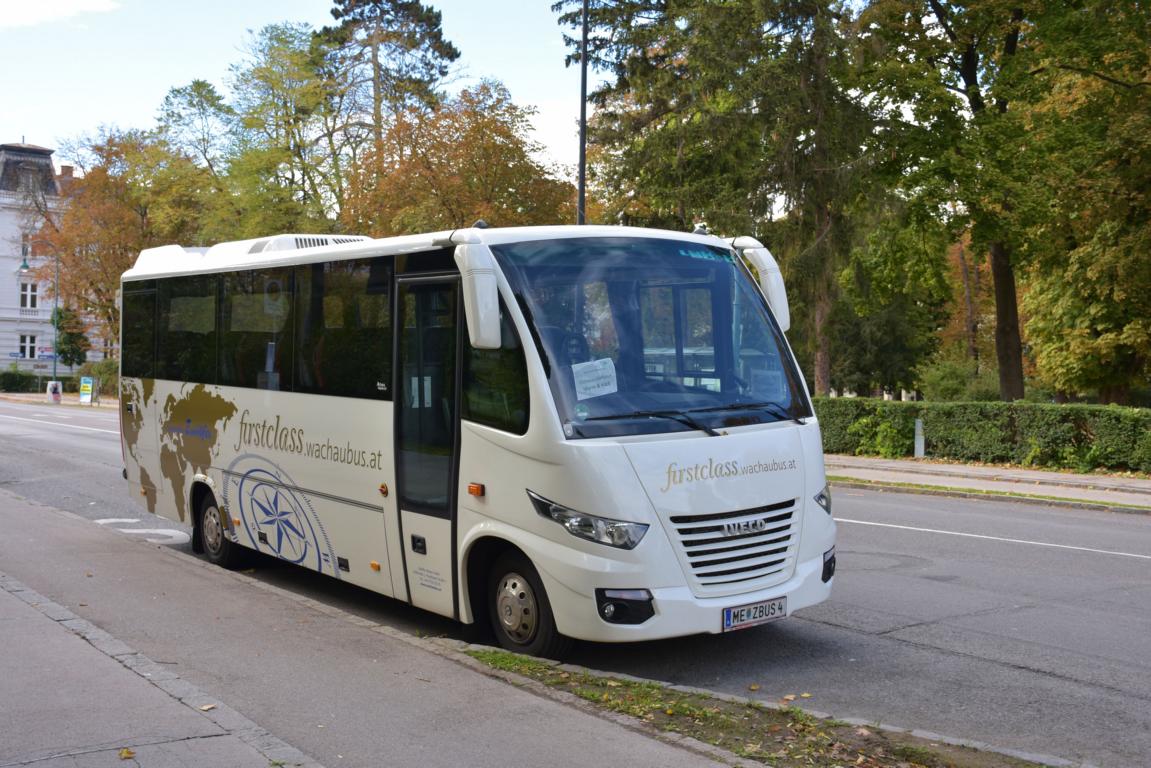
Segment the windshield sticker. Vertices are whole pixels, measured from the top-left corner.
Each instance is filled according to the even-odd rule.
[[[616,372],[613,360],[609,357],[589,362],[571,364],[577,399],[583,400],[617,392],[618,388]]]

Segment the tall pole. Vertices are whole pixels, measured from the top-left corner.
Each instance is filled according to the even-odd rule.
[[[54,248],[55,258],[54,306],[52,319],[54,332],[53,335],[53,368],[52,381],[57,381],[57,372],[59,319],[58,315],[60,284],[59,281],[59,257],[58,252]]]
[[[582,7],[582,21],[581,68],[580,117],[578,193],[577,208],[577,224],[581,225],[585,224],[586,170],[586,125],[588,34],[588,0],[583,0]]]

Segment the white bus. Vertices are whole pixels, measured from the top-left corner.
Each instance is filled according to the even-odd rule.
[[[615,642],[729,631],[773,620],[828,598],[835,566],[835,535],[818,427],[803,380],[784,336],[790,317],[778,266],[759,242],[645,229],[585,226],[463,230],[376,240],[356,237],[283,235],[198,249],[172,245],[145,250],[122,279],[121,439],[131,491],[151,512],[192,525],[194,550],[227,567],[253,549],[469,624],[489,625],[504,648],[557,656],[571,638]]]

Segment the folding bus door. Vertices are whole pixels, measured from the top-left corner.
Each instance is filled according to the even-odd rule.
[[[401,541],[408,592],[413,605],[448,616],[458,617],[456,558],[456,491],[458,474],[460,345],[458,276],[431,276],[399,279],[397,295],[396,434],[396,476],[401,529]]]

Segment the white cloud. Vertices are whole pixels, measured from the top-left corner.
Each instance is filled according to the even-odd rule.
[[[6,4],[0,16],[0,28],[27,27],[64,20],[81,14],[110,12],[119,9],[120,3],[116,0],[18,0]]]

